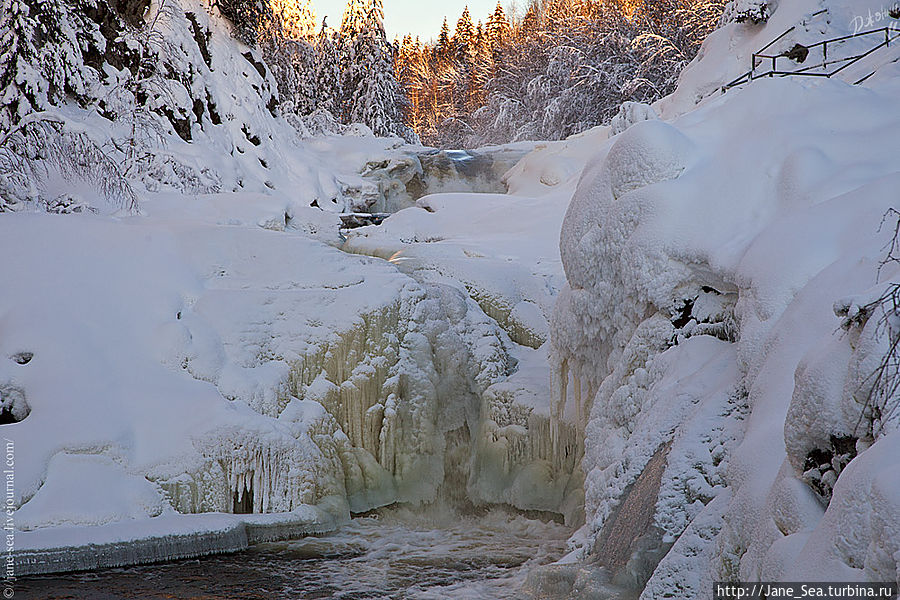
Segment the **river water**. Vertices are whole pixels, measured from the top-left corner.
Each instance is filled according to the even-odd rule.
[[[285,542],[261,544],[239,554],[96,572],[31,578],[18,582],[15,598],[50,600],[117,600],[124,599],[231,600],[368,599],[383,598],[416,599],[502,599],[523,598],[520,587],[532,568],[558,560],[566,551],[566,541],[572,531],[556,522],[531,519],[512,511],[497,508],[475,515],[460,515],[451,510],[433,507],[425,510],[399,507],[382,510],[356,519],[333,534]]]

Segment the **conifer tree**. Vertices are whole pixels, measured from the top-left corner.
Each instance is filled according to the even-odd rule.
[[[314,41],[317,33],[317,24],[315,10],[310,0],[270,0],[272,10],[279,18],[281,27],[287,38],[294,40],[304,40],[310,42]]]
[[[447,19],[445,16],[438,38],[435,48],[436,57],[439,60],[444,60],[451,55],[451,47],[452,49],[451,38]]]
[[[529,6],[525,14],[519,27],[518,33],[520,37],[527,38],[536,34],[540,28],[540,18],[538,14],[537,6],[533,1]]]
[[[487,88],[493,73],[494,65],[493,54],[486,34],[480,21],[476,27],[474,62],[471,72],[468,105],[470,111],[475,110],[483,104]]]
[[[317,109],[326,110],[338,119],[342,116],[343,108],[343,101],[339,33],[328,28],[324,18],[317,42],[317,59],[315,71],[315,84],[317,91]]]
[[[343,15],[340,31],[341,36],[344,40],[351,41],[365,30],[370,19],[375,18],[383,29],[383,9],[382,0],[349,0]]]
[[[456,59],[466,67],[470,67],[473,61],[475,52],[474,41],[475,33],[468,7],[467,5],[457,23],[453,41],[456,52]]]
[[[268,0],[216,0],[215,5],[223,16],[233,24],[235,28],[236,37],[243,42],[251,46],[256,46],[260,29],[265,28],[267,20],[272,16],[272,7]]]
[[[406,102],[395,74],[393,55],[384,31],[380,0],[369,0],[367,13],[358,35],[348,41],[347,69],[344,75],[346,104],[345,109],[348,122],[357,122],[365,124],[378,136],[398,135],[410,140],[415,139],[415,135],[403,122],[403,109]]]
[[[498,0],[495,10],[489,18],[486,25],[486,31],[489,43],[490,43],[492,50],[497,50],[506,40],[509,33],[510,25],[504,10],[500,1]]]
[[[38,106],[42,97],[46,97],[48,87],[35,64],[40,53],[34,44],[36,22],[31,16],[31,9],[26,3],[15,0],[2,0],[2,10],[0,10],[0,49],[0,91],[0,133],[6,132],[19,120]]]
[[[317,55],[309,37],[312,26],[309,19],[315,18],[308,0],[302,4],[295,0],[272,0],[270,12],[257,33],[257,44],[276,81],[283,110],[299,115],[306,115],[315,110],[317,103],[317,92],[316,77]]]
[[[84,67],[83,50],[97,51],[97,25],[87,18],[85,8],[78,3],[70,3],[59,0],[0,0],[0,106],[0,132],[6,131],[27,114],[60,103],[67,95],[83,101],[89,82],[98,78],[95,70]],[[124,29],[124,24],[112,14],[113,25]]]

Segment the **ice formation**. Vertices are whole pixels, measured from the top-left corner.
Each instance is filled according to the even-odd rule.
[[[880,56],[881,69],[860,88],[834,81],[762,80],[693,106],[723,73],[722,64],[763,45],[796,22],[797,39],[840,35],[858,7],[829,2],[830,17],[819,23],[814,15],[818,5],[781,1],[765,27],[731,24],[711,36],[697,62],[685,71],[678,93],[655,106],[661,120],[625,119],[587,165],[564,221],[560,249],[568,285],[561,291],[551,321],[554,415],[574,410],[585,444],[585,529],[573,538],[583,549],[576,556],[591,557],[605,528],[658,449],[671,443],[650,538],[632,541],[637,552],[622,573],[640,574],[626,585],[643,589],[643,597],[710,597],[715,580],[893,580],[897,578],[896,544],[886,538],[897,489],[891,488],[893,425],[872,429],[872,415],[866,412],[867,382],[887,349],[868,304],[895,278],[892,265],[878,272],[890,236],[881,219],[895,204],[891,191],[898,183],[894,158],[900,117],[895,104],[897,67]],[[625,583],[607,573],[588,586],[571,570],[568,593]],[[653,563],[641,564],[648,545],[666,544]],[[563,578],[563,572],[548,571],[547,578]]]
[[[27,392],[32,413],[6,430],[21,455],[16,500],[20,529],[37,530],[71,525],[100,526],[181,513],[222,512],[293,513],[315,504],[337,518],[398,501],[421,502],[436,499],[448,468],[468,475],[469,439],[477,431],[482,393],[510,372],[510,338],[459,288],[433,283],[420,284],[382,261],[348,255],[297,232],[273,232],[261,227],[220,227],[206,210],[173,222],[164,198],[146,204],[148,212],[159,210],[163,217],[138,217],[123,224],[92,216],[75,228],[44,215],[12,215],[1,222],[5,238],[22,250],[21,259],[3,269],[3,278],[15,292],[5,295],[2,310],[9,320],[3,339],[4,353],[27,344],[35,353],[27,365],[9,359],[1,374]],[[116,259],[114,248],[131,238],[128,262]],[[73,290],[64,300],[50,290],[57,284]],[[78,254],[60,251],[74,241],[78,235]],[[446,457],[458,437],[463,451]],[[83,487],[96,491],[96,498],[75,492]],[[30,274],[40,269],[47,277],[36,282]],[[129,382],[145,381],[138,391]]]
[[[375,137],[362,126],[338,127],[320,114],[298,122],[271,112],[272,77],[255,53],[230,37],[227,21],[190,0],[183,0],[158,24],[173,41],[167,60],[190,75],[179,80],[171,110],[188,115],[178,131],[163,131],[167,146],[149,155],[135,211],[103,210],[96,190],[52,177],[48,184],[72,190],[89,210],[65,218],[25,211],[0,220],[5,248],[14,248],[15,259],[0,267],[3,282],[0,388],[6,435],[17,447],[17,477],[13,500],[19,517],[20,560],[44,570],[91,566],[64,531],[77,524],[109,551],[105,566],[165,558],[147,549],[167,535],[164,521],[197,513],[246,513],[285,516],[278,528],[240,517],[248,540],[279,537],[394,502],[429,502],[442,495],[474,503],[503,502],[580,516],[580,488],[574,452],[562,456],[547,445],[545,341],[548,315],[561,277],[553,233],[538,244],[538,272],[526,267],[499,279],[510,258],[497,255],[491,272],[470,280],[405,274],[393,263],[341,253],[338,212],[403,208],[424,193],[454,189],[504,192],[501,175],[535,145],[492,148],[460,154],[438,154]],[[129,132],[71,105],[54,114],[97,144],[127,139]],[[244,542],[215,543],[199,515],[178,530],[192,535],[168,545],[172,558],[240,547]],[[563,193],[548,208],[531,200],[532,229],[544,229],[548,215],[560,225]],[[497,220],[509,210],[509,198],[491,195]],[[110,73],[103,85],[115,87],[127,73]],[[130,98],[115,96],[118,109],[126,110]]]

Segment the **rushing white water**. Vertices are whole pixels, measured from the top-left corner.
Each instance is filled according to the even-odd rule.
[[[479,516],[461,516],[436,508],[423,512],[402,508],[378,512],[375,516],[355,519],[349,526],[332,536],[258,546],[252,551],[264,554],[271,553],[319,562],[297,593],[314,582],[323,589],[329,587],[334,598],[352,598],[378,596],[421,599],[442,598],[495,599],[520,597],[519,589],[531,568],[557,560],[565,550],[569,530],[561,525],[531,519],[497,508]]]
[[[557,523],[532,519],[510,510],[496,508],[477,514],[462,515],[447,507],[385,508],[354,520],[334,534],[284,542],[260,544],[243,553],[167,564],[23,580],[16,597],[35,599],[57,594],[65,598],[86,599],[126,596],[145,599],[168,598],[253,599],[360,598],[436,599],[455,598],[496,600],[522,597],[521,587],[531,570],[559,559],[564,553],[571,530]]]

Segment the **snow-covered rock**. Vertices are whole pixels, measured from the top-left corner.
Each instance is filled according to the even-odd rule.
[[[715,580],[894,579],[899,565],[881,530],[888,529],[889,463],[878,457],[896,450],[890,428],[866,440],[865,383],[887,349],[877,340],[875,320],[855,326],[849,314],[863,300],[838,302],[838,311],[852,322],[845,332],[833,305],[846,296],[877,297],[888,285],[876,283],[891,231],[881,226],[883,215],[896,206],[897,166],[894,159],[900,125],[893,82],[854,87],[837,81],[759,80],[673,120],[637,122],[599,149],[585,170],[563,225],[560,250],[569,286],[561,291],[551,322],[551,360],[556,373],[555,400],[584,414],[587,533],[583,556],[659,446],[673,441],[654,517],[662,540],[675,544],[659,565],[646,570],[645,599],[670,594],[709,598]],[[768,23],[796,11],[799,3],[782,2]],[[882,281],[894,280],[894,265],[881,270]],[[569,392],[574,384],[581,389],[576,399]]]

